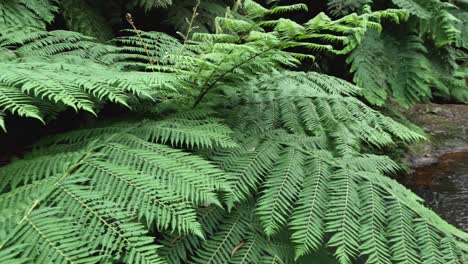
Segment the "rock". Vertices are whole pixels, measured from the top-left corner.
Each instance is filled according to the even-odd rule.
[[[410,146],[407,156],[411,168],[425,166],[439,162],[441,157],[451,153],[464,152],[468,152],[468,105],[456,104],[436,104],[430,103],[428,104],[420,104],[416,105],[404,113],[410,121],[422,128],[427,134],[429,141],[423,142]]]

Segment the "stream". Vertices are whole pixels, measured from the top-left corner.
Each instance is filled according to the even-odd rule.
[[[468,231],[468,209],[467,205],[468,201],[468,152],[454,152],[442,156],[437,163],[421,167],[415,168],[413,173],[409,175],[409,187],[428,202],[426,204],[451,224],[465,231]]]

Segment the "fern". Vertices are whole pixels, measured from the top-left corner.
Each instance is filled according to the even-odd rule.
[[[354,81],[356,85],[363,88],[362,93],[365,98],[371,103],[377,105],[382,105],[387,99],[390,88],[387,79],[387,74],[390,67],[387,55],[386,41],[380,37],[378,32],[374,30],[370,30],[366,34],[362,42],[350,55],[346,61],[351,64],[351,70],[354,74]]]
[[[361,156],[358,145],[372,141],[363,139],[358,131],[353,137],[352,123],[346,124],[346,115],[367,110],[345,111],[353,104],[327,104],[317,101],[309,106],[317,105],[315,117],[302,117],[301,108],[290,108],[292,104],[284,103],[309,97],[319,97],[345,98],[346,94],[352,93],[352,87],[340,82],[336,83],[334,78],[309,73],[308,76],[295,73],[279,74],[274,88],[271,84],[276,82],[270,77],[254,81],[250,91],[242,89],[248,96],[231,96],[246,104],[247,111],[239,111],[237,102],[232,125],[240,133],[249,135],[244,141],[245,146],[244,155],[257,160],[247,159],[248,163],[242,162],[241,155],[237,150],[232,153],[221,152],[219,157],[214,157],[223,167],[235,174],[233,181],[236,193],[245,193],[249,190],[263,189],[256,206],[260,222],[265,233],[270,236],[276,234],[289,223],[292,239],[296,246],[296,258],[309,254],[318,249],[325,243],[335,250],[335,255],[340,263],[352,263],[359,253],[366,255],[369,263],[389,263],[392,258],[399,259],[401,247],[396,247],[394,251],[389,251],[387,241],[401,240],[406,250],[413,237],[402,237],[403,233],[392,233],[388,235],[380,231],[391,225],[387,220],[385,208],[393,202],[407,204],[411,213],[403,216],[399,221],[409,221],[409,228],[415,229],[416,216],[420,216],[428,226],[435,220],[419,202],[420,200],[405,189],[381,174],[395,170],[396,166],[389,166],[388,160],[373,156]],[[395,126],[389,118],[378,126],[388,129],[387,135],[401,135],[402,127]],[[441,232],[449,235],[454,231],[448,224],[440,224],[438,232],[433,229],[429,235],[433,236]],[[330,135],[330,139],[323,144],[309,144],[321,134]],[[268,133],[275,130],[284,130],[297,135],[294,141],[284,133]],[[376,141],[372,144],[388,145],[392,143],[391,137],[385,142],[382,137],[378,137],[380,142]],[[407,130],[405,140],[416,140],[417,135]],[[343,132],[337,131],[336,119],[341,121]],[[342,140],[345,136],[338,133],[346,133],[346,137],[355,138],[350,142]],[[265,104],[273,99],[281,102],[277,105]],[[362,128],[361,118],[354,118],[349,122],[358,122]],[[419,249],[426,247],[422,244],[410,244]],[[278,89],[278,93],[268,95],[267,91]],[[259,113],[266,113],[265,108],[272,112],[268,117]],[[237,115],[242,115],[244,122],[239,123]],[[263,149],[269,149],[269,154],[262,153]],[[374,203],[368,204],[369,199],[373,199]],[[267,146],[277,143],[275,148]],[[235,198],[243,200],[249,196]],[[466,236],[455,231],[459,236]],[[296,140],[301,136],[303,141]],[[309,108],[305,113],[312,112]],[[340,109],[330,107],[345,107]],[[369,113],[365,118],[369,120]]]
[[[36,234],[33,244],[45,242],[50,251],[36,251],[39,247],[30,247],[21,254],[41,262],[51,258],[58,261],[72,260],[93,263],[100,259],[121,259],[128,263],[161,263],[162,259],[154,254],[157,246],[153,245],[153,239],[147,235],[147,227],[153,225],[159,230],[171,229],[184,234],[190,233],[204,237],[196,216],[194,205],[207,203],[220,204],[215,190],[229,191],[229,187],[223,179],[225,173],[215,168],[206,161],[195,156],[141,139],[135,135],[142,136],[141,132],[127,133],[129,127],[121,127],[119,133],[107,134],[91,134],[80,139],[84,146],[70,152],[61,152],[51,159],[43,159],[45,150],[37,151],[25,160],[19,162],[36,168],[28,174],[23,170],[15,170],[15,162],[1,169],[3,190],[13,190],[0,196],[1,212],[7,212],[11,209],[15,209],[10,218],[15,220],[2,219],[2,225],[8,232],[2,239],[2,245],[21,243],[26,240],[32,243],[30,235]],[[42,148],[51,144],[50,152],[68,142],[64,140],[69,136],[63,135],[55,140],[41,143]],[[85,146],[103,137],[107,139],[105,145],[97,145],[90,149]],[[145,129],[144,123],[136,124],[135,129]],[[59,240],[68,241],[64,244],[57,244]],[[134,221],[140,219],[142,225]],[[54,254],[48,252],[58,252],[60,256]],[[187,143],[192,146],[197,143]]]
[[[50,23],[54,20],[54,14],[58,9],[56,5],[56,1],[54,0],[48,1],[50,0],[19,0],[21,1],[13,0],[5,0],[0,5],[0,23],[2,24],[2,28],[7,27],[13,26],[18,27],[26,27],[28,26],[43,29]]]
[[[405,38],[397,40],[390,36],[385,36],[381,37],[375,33],[369,33],[363,41],[364,44],[358,47],[349,58],[348,62],[352,64],[351,68],[354,73],[354,81],[359,85],[364,88],[363,94],[370,102],[381,106],[391,94],[394,100],[407,107],[417,102],[426,101],[433,96],[429,85],[433,80],[431,74],[431,66],[426,57],[427,51],[423,44],[421,39],[414,35],[410,35]]]
[[[423,206],[423,200],[386,175],[402,172],[400,167],[388,157],[371,154],[384,151],[386,147],[416,142],[424,137],[361,102],[358,97],[363,95],[373,103],[382,104],[390,94],[403,105],[430,98],[429,84],[441,83],[443,71],[458,76],[448,90],[441,86],[436,92],[464,96],[466,81],[465,70],[459,66],[463,53],[455,51],[447,45],[463,45],[458,33],[450,35],[452,23],[460,27],[460,18],[437,17],[434,28],[424,28],[423,20],[428,22],[434,14],[455,13],[452,5],[435,1],[393,1],[404,10],[390,9],[371,11],[369,6],[348,6],[344,12],[359,11],[333,20],[322,12],[302,24],[282,16],[291,11],[308,11],[305,4],[280,5],[276,2],[261,5],[253,1],[237,1],[231,9],[223,9],[223,16],[216,18],[212,32],[188,32],[182,42],[161,32],[126,31],[111,45],[101,44],[76,32],[39,30],[48,21],[34,17],[35,25],[20,29],[10,26],[0,30],[0,126],[5,129],[4,114],[35,118],[44,121],[66,108],[95,113],[104,103],[111,102],[131,108],[136,112],[118,120],[96,121],[94,125],[45,138],[36,143],[20,158],[0,168],[0,260],[6,263],[237,263],[372,263],[463,263],[468,236]],[[345,55],[353,51],[350,58],[358,87],[336,77],[313,71],[290,71],[301,63],[334,55]],[[398,36],[385,32],[378,36],[383,19],[399,23],[407,20],[408,12],[418,17],[417,29],[425,31]],[[429,32],[437,32],[433,45],[445,48],[447,67],[426,58],[428,52],[422,40]],[[171,1],[134,1],[146,10],[171,5]],[[202,13],[212,4],[216,4],[215,13],[223,4],[208,1],[198,7]],[[173,4],[173,11],[189,2]],[[35,10],[28,7],[21,15]],[[374,54],[365,47],[376,47]],[[374,78],[382,79],[383,88]]]
[[[93,36],[100,40],[104,41],[109,40],[113,38],[112,28],[111,27],[100,13],[90,5],[85,2],[76,0],[67,0],[65,1],[60,1],[60,9],[61,13],[65,20],[67,25],[67,29],[72,31],[79,32],[85,35]]]
[[[129,94],[154,101],[155,87],[166,87],[168,91],[176,88],[172,84],[177,82],[173,76],[164,75],[168,78],[148,78],[146,73],[130,73],[123,75],[117,70],[102,63],[96,62],[86,57],[98,54],[102,51],[93,52],[92,47],[97,44],[77,33],[63,31],[51,32],[51,33],[27,29],[19,34],[8,30],[1,35],[2,40],[0,45],[12,51],[19,58],[15,60],[1,61],[0,66],[2,72],[0,76],[1,98],[0,107],[1,111],[21,116],[34,118],[44,122],[47,116],[68,107],[77,111],[82,110],[95,114],[97,102],[103,102],[108,101],[130,107]],[[15,33],[15,38],[9,37]],[[49,56],[43,59],[42,56]]]

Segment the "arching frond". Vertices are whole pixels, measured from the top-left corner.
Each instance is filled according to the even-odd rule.
[[[0,87],[1,91],[0,100],[0,110],[10,114],[34,118],[44,122],[47,116],[66,108],[70,108],[76,111],[82,110],[95,114],[99,105],[106,102],[116,103],[130,108],[130,97],[135,96],[143,99],[154,100],[166,91],[175,91],[176,76],[161,73],[150,76],[146,73],[135,72],[123,74],[109,66],[87,58],[102,52],[100,51],[96,53],[88,52],[94,46],[100,46],[89,39],[77,33],[64,31],[46,32],[29,29],[26,29],[19,34],[11,30],[1,31],[0,36],[0,45],[12,51],[19,58],[16,60],[0,61]],[[41,56],[48,56],[48,58],[41,58]],[[14,38],[9,37],[14,34]]]
[[[70,134],[67,141],[67,135],[58,136],[55,140],[46,141],[40,144],[45,150],[37,150],[26,159],[20,160],[0,169],[4,193],[0,195],[1,228],[0,237],[4,245],[31,243],[31,247],[22,254],[39,262],[50,261],[64,262],[75,260],[79,263],[95,263],[99,260],[123,261],[127,263],[163,263],[163,258],[157,255],[157,247],[147,228],[152,227],[161,232],[167,230],[199,240],[211,232],[209,227],[202,228],[200,222],[214,225],[211,220],[200,219],[196,212],[196,206],[210,205],[218,209],[222,202],[219,193],[230,193],[230,185],[224,172],[200,157],[163,145],[152,143],[133,134],[128,126],[118,129],[100,129],[100,133],[85,134],[78,138],[73,138],[76,132]],[[198,120],[183,119],[184,116],[200,117],[205,115],[189,114],[173,116],[181,122],[194,125]],[[148,122],[135,122],[134,129],[144,128]],[[59,151],[66,149],[60,145],[75,144],[65,152]],[[51,248],[41,252],[42,245]],[[51,148],[49,156],[43,155]],[[169,135],[168,142],[173,141]],[[196,145],[186,141],[191,146]],[[153,122],[149,126],[158,124]]]

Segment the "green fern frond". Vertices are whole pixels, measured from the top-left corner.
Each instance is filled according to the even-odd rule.
[[[130,97],[135,96],[142,99],[151,100],[164,96],[164,90],[172,93],[177,92],[178,81],[175,76],[162,73],[150,74],[139,72],[129,72],[125,74],[107,65],[92,60],[87,58],[106,52],[107,47],[103,46],[101,50],[90,51],[92,46],[102,47],[78,33],[63,31],[45,32],[34,30],[26,29],[14,38],[8,37],[14,33],[10,30],[1,32],[0,45],[12,51],[19,59],[0,62],[0,86],[2,90],[0,101],[0,110],[7,113],[27,117],[31,117],[44,122],[47,116],[59,111],[64,108],[70,108],[76,111],[82,110],[95,114],[98,106],[103,103],[110,102],[130,107]],[[41,58],[45,55],[49,58]]]
[[[2,24],[2,28],[5,27],[14,26],[25,27],[29,26],[44,29],[46,25],[52,22],[54,18],[54,16],[58,9],[56,5],[56,0],[7,0],[0,3],[0,23]]]
[[[213,158],[219,161],[220,165],[224,170],[229,172],[227,180],[230,184],[234,201],[241,201],[247,199],[250,194],[258,190],[259,185],[264,179],[265,174],[273,168],[273,164],[279,157],[279,145],[274,142],[266,142],[258,146],[252,146],[231,151],[220,152]]]
[[[460,32],[460,37],[457,43],[455,44],[459,47],[462,47],[466,49],[468,46],[468,26],[467,28],[468,20],[468,13],[466,10],[462,9],[457,9],[453,10],[453,9],[449,11],[457,18],[459,22],[455,25],[456,27]]]
[[[353,263],[359,255],[363,255],[367,263],[390,263],[394,260],[401,261],[417,261],[418,255],[413,255],[425,246],[416,242],[416,234],[412,233],[406,237],[400,231],[403,225],[412,230],[416,229],[414,220],[418,217],[444,237],[454,235],[461,237],[466,236],[444,223],[421,204],[421,199],[394,181],[382,174],[399,171],[398,166],[385,157],[360,154],[362,144],[372,143],[383,146],[392,142],[394,137],[410,142],[421,137],[385,116],[376,117],[369,129],[376,133],[384,133],[377,139],[362,138],[361,131],[352,132],[352,124],[345,121],[348,117],[358,115],[351,119],[362,127],[372,114],[366,106],[353,107],[354,103],[346,103],[342,100],[332,101],[315,101],[311,104],[301,104],[299,108],[290,103],[307,98],[344,98],[359,91],[353,86],[333,78],[314,73],[279,73],[277,82],[271,75],[263,81],[262,77],[252,81],[252,88],[235,94],[229,99],[236,106],[231,125],[237,133],[248,133],[249,137],[239,137],[242,142],[241,149],[214,153],[213,159],[231,173],[237,192],[248,194],[237,197],[232,201],[249,199],[248,190],[263,190],[256,204],[256,213],[265,233],[271,237],[278,234],[289,221],[290,236],[295,246],[297,260],[326,245],[334,250],[336,259],[341,263]],[[315,138],[322,134],[329,135],[329,143],[307,145],[308,149],[298,140],[299,136]],[[386,209],[395,203],[409,211],[396,219],[387,220],[388,216]],[[301,158],[286,159],[288,153],[297,153]],[[395,225],[400,227],[389,234],[383,231]],[[246,107],[246,111],[239,110],[239,105]],[[389,248],[394,241],[403,241]],[[273,132],[282,129],[287,133]],[[240,157],[248,157],[244,163]],[[284,136],[293,133],[296,137]],[[277,99],[279,104],[271,104]],[[316,108],[303,108],[312,105]],[[269,149],[268,154],[261,152]],[[270,84],[276,83],[277,88]],[[358,117],[361,113],[366,116]]]
[[[305,133],[310,136],[320,137],[325,134],[332,134],[337,132],[336,127],[338,123],[345,123],[346,130],[341,131],[345,133],[350,133],[360,140],[378,146],[384,146],[393,143],[392,136],[404,141],[411,142],[422,138],[421,136],[405,128],[400,124],[372,110],[350,95],[359,92],[359,88],[343,82],[335,78],[312,72],[305,74],[285,72],[275,76],[260,76],[257,80],[253,80],[249,90],[245,89],[239,94],[233,95],[233,100],[239,100],[241,104],[245,104],[242,109],[237,107],[235,115],[242,116],[243,122],[239,128],[249,132],[260,131],[264,133],[273,129],[282,128],[287,130],[291,133]],[[257,122],[257,116],[261,116],[261,121]],[[249,120],[249,116],[253,116],[254,120]],[[256,129],[259,124],[261,126],[260,130]],[[276,82],[276,87],[270,84]],[[340,143],[336,140],[335,145]],[[363,126],[368,127],[363,130]]]
[[[48,262],[53,261],[59,263],[95,263],[101,258],[93,248],[82,238],[81,231],[78,226],[72,223],[70,218],[66,218],[60,217],[61,211],[55,208],[48,208],[46,207],[32,212],[25,215],[20,225],[10,243],[27,244],[31,244],[20,255],[34,258],[40,261]]]
[[[413,103],[426,100],[431,97],[431,91],[429,87],[429,84],[431,80],[430,71],[430,66],[428,61],[425,57],[427,51],[418,37],[410,35],[399,48],[398,64],[396,64],[395,75],[390,81],[390,85],[392,89],[395,99],[405,106],[408,106]]]
[[[276,161],[275,166],[269,174],[264,183],[264,189],[257,206],[257,212],[266,234],[271,235],[277,231],[285,224],[287,219],[284,217],[289,215],[298,196],[299,190],[303,183],[303,176],[302,166],[304,158],[302,153],[292,148],[286,148],[283,153],[281,153],[278,160]]]
[[[366,263],[377,263],[381,264],[386,263],[391,263],[391,259],[390,252],[388,248],[388,240],[384,233],[378,233],[374,230],[384,230],[387,224],[387,215],[386,208],[385,193],[382,188],[370,182],[362,184],[359,188],[359,193],[362,203],[360,204],[362,213],[360,221],[361,229],[360,251],[364,254],[368,256]]]
[[[250,231],[249,224],[249,215],[247,211],[241,210],[236,210],[227,217],[217,231],[217,232],[201,245],[200,249],[195,252],[195,256],[192,263],[201,263],[205,264],[220,263],[228,263],[233,254],[233,250],[241,243],[246,234]]]
[[[399,263],[420,263],[416,244],[414,231],[412,223],[413,223],[414,212],[409,208],[397,200],[392,200],[388,205],[389,217],[388,219],[390,227],[388,233],[389,240],[392,244],[390,248],[392,255],[392,260]]]
[[[2,263],[15,264],[22,264],[27,263],[30,261],[26,258],[18,258],[18,257],[21,253],[23,249],[24,251],[25,246],[18,245],[20,246],[14,246],[0,249],[0,260]]]
[[[16,187],[20,184],[25,184],[46,178],[64,172],[72,164],[78,162],[85,152],[81,151],[70,153],[63,153],[52,155],[40,155],[34,158],[19,160],[6,166],[0,168],[0,173],[2,180],[0,187],[0,190],[3,190]]]
[[[325,205],[328,198],[328,187],[330,175],[330,165],[324,159],[317,157],[312,157],[307,159],[305,170],[310,171],[310,177],[305,177],[303,190],[297,202],[296,208],[291,217],[291,221],[288,226],[292,232],[291,238],[296,245],[296,256],[299,257],[309,254],[317,250],[323,243],[323,236],[322,231],[324,227]]]
[[[202,245],[203,241],[200,237],[194,235],[166,234],[162,242],[163,247],[160,252],[160,255],[164,257],[167,263],[171,264],[175,264],[187,262]],[[197,210],[197,215],[204,232],[206,234],[210,236],[214,235],[222,223],[227,213],[222,209],[211,204],[210,206],[201,208]]]
[[[353,80],[357,86],[361,87],[363,96],[371,103],[377,105],[383,105],[388,97],[389,85],[386,80],[387,73],[386,69],[389,63],[386,54],[388,50],[385,45],[385,41],[380,39],[378,31],[373,30],[369,30],[366,34],[361,43],[347,58],[347,62],[351,64],[351,72],[353,72],[354,76]]]
[[[427,50],[420,38],[415,35],[411,34],[397,40],[393,37],[388,35],[380,36],[375,32],[369,31],[363,41],[347,60],[351,65],[351,69],[354,73],[354,80],[359,86],[363,87],[363,94],[369,102],[378,105],[382,105],[391,94],[394,100],[407,107],[417,102],[423,102],[431,98],[432,94],[430,86],[433,79],[431,75],[431,65],[426,57]]]
[[[460,43],[461,33],[460,29],[457,28],[457,25],[462,22],[447,10],[440,10],[429,18],[420,22],[420,32],[427,34],[430,38],[434,40],[435,45],[438,47],[448,46],[454,44]]]
[[[427,1],[419,0],[392,0],[393,3],[399,7],[403,9],[409,10],[411,13],[421,18],[425,19],[430,17],[431,11],[431,7],[434,5],[440,4],[439,0],[431,0]]]
[[[325,224],[325,232],[333,234],[326,245],[335,248],[335,256],[340,263],[351,263],[358,253],[359,243],[358,239],[360,230],[359,221],[360,215],[358,193],[358,185],[355,179],[352,172],[345,170],[338,170],[331,176],[331,180],[335,183],[331,188],[330,193],[330,197],[327,210],[324,218]]]
[[[157,247],[153,238],[147,235],[149,226],[159,231],[170,230],[184,236],[190,236],[199,241],[207,234],[212,234],[215,223],[211,220],[200,219],[195,210],[197,206],[211,205],[210,208],[221,206],[221,193],[229,194],[230,188],[226,173],[205,160],[194,155],[146,141],[132,134],[132,128],[127,126],[115,126],[108,129],[102,129],[76,137],[74,133],[59,136],[54,140],[42,142],[39,147],[52,149],[51,151],[36,149],[28,158],[13,163],[1,169],[1,173],[5,173],[5,181],[2,181],[4,193],[0,197],[0,210],[4,216],[0,220],[2,242],[9,244],[21,244],[23,240],[31,242],[34,246],[22,254],[40,262],[49,260],[62,261],[60,256],[37,251],[43,243],[52,248],[46,252],[58,251],[66,259],[94,263],[99,260],[120,261],[127,263],[164,263],[162,258],[156,254]],[[186,124],[207,123],[203,118],[207,113],[193,113],[173,115],[173,119]],[[56,227],[67,231],[72,238],[61,234],[55,238],[70,241],[70,245],[60,244],[47,238],[47,234],[57,232],[46,223],[52,223],[61,222]],[[37,221],[41,223],[28,222],[38,212],[54,212],[54,216],[46,214]],[[43,235],[35,237],[34,242],[21,234],[33,234],[35,230]],[[68,141],[75,146],[63,153],[59,152]],[[134,126],[135,132],[149,122],[135,122]],[[34,226],[39,226],[44,223],[44,230],[37,231]],[[71,252],[68,246],[75,246],[81,248]],[[202,228],[199,221],[209,226]],[[72,225],[74,229],[67,229],[67,225]],[[72,230],[79,230],[79,236]],[[152,121],[149,126],[157,125]],[[105,144],[95,144],[99,141]],[[50,152],[50,156],[43,155]],[[58,208],[53,210],[49,206]]]
[[[148,141],[156,143],[169,144],[174,146],[191,148],[195,147],[202,148],[213,148],[215,147],[230,148],[238,146],[231,138],[232,130],[227,126],[223,124],[216,119],[209,117],[210,113],[208,112],[200,115],[204,116],[207,115],[206,119],[193,118],[195,113],[188,113],[178,116],[172,116],[159,120],[129,120],[125,122],[111,122],[108,124],[76,131],[66,133],[52,137],[42,141],[42,145],[46,146],[55,143],[69,143],[73,144],[84,140],[89,141],[101,139],[123,131],[145,141]],[[141,141],[137,141],[133,138],[126,137],[122,137],[119,142],[133,146],[146,147]]]
[[[163,263],[162,259],[155,253],[159,246],[154,245],[154,238],[148,236],[144,226],[139,223],[132,223],[135,217],[121,209],[122,205],[107,201],[103,202],[103,196],[99,194],[98,189],[93,192],[80,186],[67,183],[60,185],[57,189],[57,194],[54,198],[54,204],[64,209],[67,214],[79,220],[78,224],[81,228],[81,232],[89,242],[91,246],[98,248],[102,255],[115,259],[123,259],[128,263]],[[105,237],[105,242],[101,239]]]

